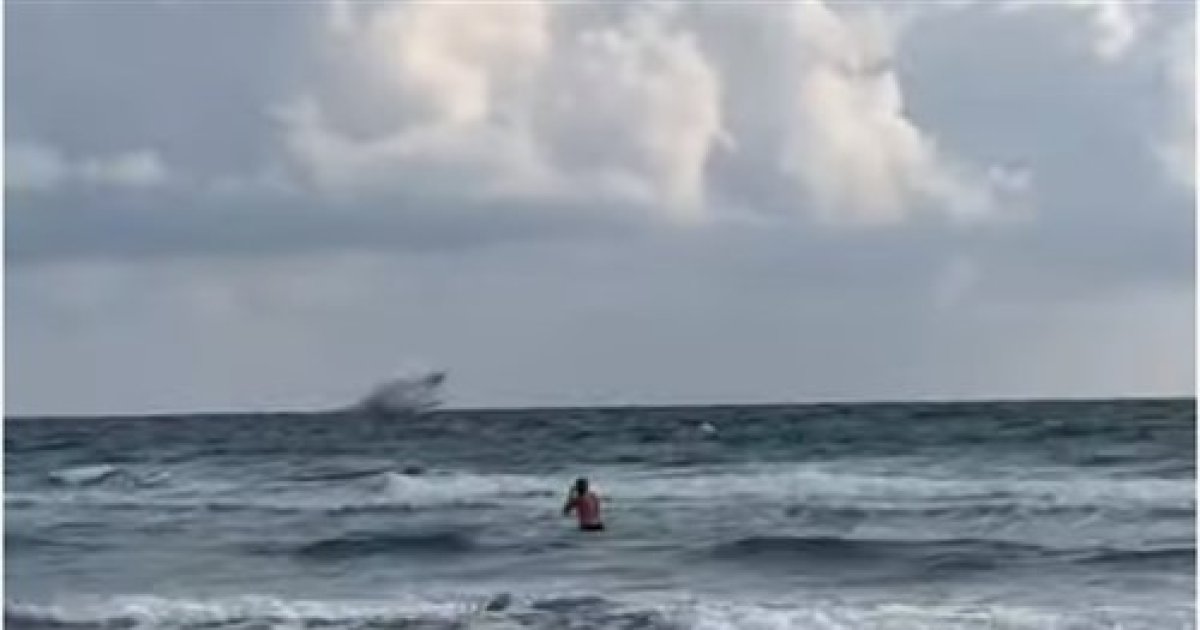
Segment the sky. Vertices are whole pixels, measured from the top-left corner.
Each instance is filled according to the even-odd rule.
[[[1184,395],[1195,390],[1195,18],[1192,3],[1085,0],[1067,3],[999,1],[692,3],[666,1],[453,3],[249,2],[15,2],[5,2],[4,394],[7,414],[89,414],[328,408],[350,403],[381,379],[430,368],[448,369],[447,403],[458,407]]]

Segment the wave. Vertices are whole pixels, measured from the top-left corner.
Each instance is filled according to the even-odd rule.
[[[1182,568],[1190,567],[1194,570],[1197,563],[1197,551],[1194,545],[1188,546],[1138,550],[1106,550],[1097,552],[1084,558],[1080,562],[1086,564],[1096,564],[1114,566],[1121,568],[1152,568],[1159,569]]]
[[[247,596],[202,600],[177,599],[154,596],[120,596],[109,598],[81,598],[74,601],[47,605],[6,601],[4,613],[4,627],[67,630],[88,630],[98,628],[150,628],[210,629],[257,627],[294,627],[358,628],[371,623],[392,621],[398,626],[426,623],[429,628],[452,628],[458,619],[469,618],[482,608],[483,603],[466,599],[445,599],[397,596],[385,601],[357,601],[329,602],[309,600],[293,600],[260,596]]]
[[[154,471],[146,473],[137,473],[123,467],[111,464],[96,464],[63,469],[50,472],[47,476],[51,483],[62,486],[82,487],[109,484],[118,484],[139,487],[154,487],[164,485],[169,479],[169,474],[161,471]]]
[[[10,509],[68,506],[119,511],[156,511],[179,512],[207,511],[217,513],[258,513],[291,514],[322,513],[333,516],[359,514],[409,514],[433,510],[478,511],[499,508],[503,503],[480,501],[455,501],[434,505],[402,502],[384,498],[357,501],[352,499],[339,501],[320,498],[298,498],[288,499],[257,497],[238,499],[220,499],[173,497],[133,497],[117,492],[96,493],[50,494],[13,491],[5,493],[5,506]]]
[[[662,471],[598,470],[592,476],[602,496],[615,505],[710,505],[714,496],[748,505],[772,506],[791,517],[858,519],[901,516],[945,518],[983,518],[1009,516],[1139,516],[1195,518],[1195,480],[1067,476],[1049,477],[936,478],[880,472],[873,474],[833,471],[811,466],[778,466],[758,469],[702,470],[685,475]],[[440,509],[534,508],[557,502],[570,479],[566,476],[495,474],[462,471],[395,470],[391,469],[316,471],[311,478],[326,485],[314,488],[292,478],[263,485],[207,484],[195,479],[181,479],[167,492],[160,492],[168,473],[135,475],[119,467],[104,465],[57,471],[58,489],[45,492],[16,491],[5,494],[8,507],[69,504],[121,509],[185,509],[350,512],[405,512]],[[115,481],[126,478],[141,480],[133,483]]]
[[[99,483],[118,475],[122,472],[118,466],[106,464],[83,466],[50,472],[47,476],[52,482],[67,485],[85,485]]]
[[[1176,568],[1195,564],[1197,558],[1195,546],[1148,549],[1067,549],[992,539],[945,539],[923,540],[848,538],[828,536],[754,536],[716,544],[708,548],[708,554],[717,559],[764,566],[799,566],[811,571],[816,566],[824,570],[874,568],[902,568],[906,575],[978,571],[1051,562],[1090,565],[1102,564],[1128,568]]]
[[[292,481],[306,482],[350,481],[360,479],[369,478],[389,472],[391,469],[387,467],[375,468],[359,470],[352,469],[348,470],[339,470],[321,471],[294,475],[288,478]]]
[[[290,552],[299,558],[322,561],[344,560],[377,555],[405,555],[436,556],[467,553],[478,549],[478,545],[467,533],[459,531],[433,531],[412,533],[374,532],[353,533],[301,545]]]
[[[51,451],[68,450],[88,445],[88,441],[80,437],[70,436],[71,437],[52,438],[38,442],[26,443],[22,441],[9,439],[5,443],[5,452],[11,455],[37,453]]]
[[[441,597],[415,594],[395,594],[384,600],[319,601],[250,596],[192,600],[149,596],[123,596],[45,604],[6,602],[4,614],[5,627],[23,629],[88,630],[100,628],[157,628],[220,630],[242,628],[320,627],[332,630],[378,628],[421,628],[425,630],[449,630],[467,627],[518,627],[536,630],[575,627],[656,630],[756,628],[766,630],[804,628],[812,630],[852,629],[869,630],[903,627],[964,630],[968,628],[999,627],[1021,630],[1062,627],[1184,628],[1194,624],[1194,607],[1189,605],[1125,606],[1108,605],[1099,610],[1085,602],[1075,606],[1068,602],[1052,608],[999,603],[857,602],[843,598],[807,597],[800,601],[764,602],[707,598],[685,593],[666,594],[624,602],[588,594],[511,595],[504,593]]]
[[[556,497],[563,493],[569,480],[529,475],[499,474],[487,474],[464,472],[437,472],[420,475],[405,474],[401,472],[388,471],[375,478],[375,488],[389,497],[415,503],[435,504],[475,499],[492,499],[501,500]]]
[[[958,520],[962,521],[979,519],[1002,518],[1012,519],[1055,518],[1086,519],[1100,517],[1129,521],[1139,520],[1194,519],[1196,512],[1194,507],[1148,507],[1081,505],[1029,505],[1013,500],[998,500],[975,504],[932,506],[922,504],[869,507],[814,505],[789,505],[782,512],[787,516],[809,524],[840,523],[857,523],[883,518],[920,518]]]
[[[244,484],[213,483],[195,479],[182,480],[172,488],[164,489],[168,473],[135,474],[119,467],[106,465],[84,467],[57,472],[55,488],[47,491],[13,491],[5,493],[5,505],[14,508],[62,505],[122,510],[150,509],[207,510],[215,511],[318,512],[341,514],[364,512],[412,512],[433,509],[483,509],[508,505],[521,501],[540,502],[559,497],[567,482],[534,476],[453,472],[432,472],[412,467],[399,470],[345,471],[322,472],[311,476],[308,480],[330,482],[325,488],[313,489],[289,477],[288,483]]]
[[[29,548],[60,551],[77,553],[82,552],[94,552],[105,548],[104,544],[88,541],[63,539],[44,534],[35,534],[24,532],[16,532],[7,527],[3,537],[5,549],[10,550],[24,548]]]
[[[839,560],[850,558],[874,558],[888,555],[936,553],[946,550],[975,550],[982,554],[1000,553],[1005,554],[1038,551],[1039,547],[981,539],[929,540],[856,539],[825,536],[752,536],[714,545],[712,549],[719,556],[748,557],[767,555],[777,558],[790,557],[812,559],[829,558]]]
[[[716,471],[673,478],[642,477],[621,488],[621,495],[631,498],[655,500],[706,499],[716,496],[816,504],[878,507],[958,502],[1005,501],[1047,506],[1156,506],[1195,507],[1194,479],[1115,478],[1079,475],[1070,471],[1047,471],[1036,477],[999,476],[978,478],[942,477],[884,470],[868,474],[801,465],[764,467],[757,470]]]
[[[711,546],[710,552],[715,558],[765,565],[799,565],[808,570],[816,566],[831,568],[883,568],[893,565],[907,565],[901,568],[911,571],[990,570],[999,566],[1061,557],[1066,552],[1034,545],[985,539],[917,540],[885,539],[863,539],[820,536],[807,537],[762,536],[744,538]]]

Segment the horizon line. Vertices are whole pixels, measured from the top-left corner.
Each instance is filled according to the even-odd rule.
[[[1014,396],[991,396],[947,398],[933,397],[902,399],[836,399],[796,402],[660,403],[625,403],[544,405],[444,406],[417,415],[433,415],[464,412],[487,413],[562,411],[669,410],[673,409],[799,407],[842,406],[919,405],[1050,403],[1190,401],[1196,404],[1195,392],[1188,394],[1129,394],[1108,396],[1078,395],[1020,397]],[[64,413],[4,415],[4,421],[114,419],[160,419],[190,417],[267,416],[315,416],[345,414],[353,412],[353,405],[321,409],[284,409],[205,411],[174,411],[115,413]]]

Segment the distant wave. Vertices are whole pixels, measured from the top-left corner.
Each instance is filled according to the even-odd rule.
[[[331,515],[368,514],[408,514],[431,510],[484,510],[501,507],[503,503],[475,501],[450,502],[432,506],[426,504],[398,502],[389,500],[356,502],[351,500],[340,502],[320,500],[306,501],[300,499],[284,500],[265,498],[229,499],[130,497],[117,493],[78,495],[52,495],[17,492],[8,492],[5,496],[5,505],[9,508],[53,507],[61,505],[123,511],[172,511],[189,512],[201,510],[217,513],[265,513],[284,514],[323,513]]]
[[[27,548],[55,549],[77,553],[84,552],[92,552],[102,549],[106,546],[95,542],[57,538],[48,533],[36,534],[21,532],[15,532],[7,528],[4,534],[4,547],[9,550]]]
[[[24,442],[20,441],[11,441],[6,443],[5,447],[8,454],[24,454],[73,449],[87,445],[87,440],[76,436],[52,438],[41,441]]]

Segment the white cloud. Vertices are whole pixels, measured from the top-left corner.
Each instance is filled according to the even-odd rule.
[[[315,99],[305,97],[277,110],[277,117],[286,128],[285,145],[291,162],[305,182],[326,194],[350,196],[414,190],[422,194],[472,198],[504,186],[506,182],[536,177],[537,166],[524,136],[504,127],[485,124],[416,125],[398,132],[375,137],[357,138],[339,128]],[[463,181],[471,181],[470,187],[463,187]]]
[[[157,154],[147,150],[140,150],[128,153],[120,154],[105,158],[91,158],[84,161],[77,167],[80,178],[89,182],[135,188],[151,187],[164,184],[167,180],[167,169]]]
[[[1000,194],[1012,177],[990,177],[942,152],[932,135],[907,115],[901,81],[891,66],[900,24],[877,10],[842,15],[819,2],[799,3],[791,15],[793,55],[796,60],[794,111],[782,165],[814,202],[818,215],[828,221],[867,224],[893,223],[905,219],[917,208],[934,207],[952,216],[969,218],[991,215],[999,209]]]
[[[288,160],[301,179],[326,194],[351,195],[417,190],[422,194],[480,194],[524,180],[537,180],[539,168],[521,121],[513,115],[527,108],[528,78],[540,66],[549,50],[548,9],[540,3],[470,4],[412,2],[370,6],[331,3],[322,43],[329,69],[311,91],[274,110],[277,120],[282,124]]]
[[[523,74],[536,69],[549,51],[549,7],[539,2],[467,4],[414,2],[384,7],[354,19],[348,15],[335,20],[330,24],[351,48],[357,47],[382,80],[392,82],[401,94],[417,102],[430,122],[457,125],[467,125],[484,122],[494,114],[505,88],[520,82]]]
[[[705,189],[705,166],[713,149],[732,140],[722,126],[720,79],[698,48],[695,34],[674,23],[674,13],[652,9],[633,12],[620,24],[587,29],[574,34],[541,88],[544,99],[536,134],[547,147],[548,158],[571,180],[586,180],[605,172],[639,183],[646,191],[650,202],[662,203],[674,218],[686,221],[700,219]]]
[[[69,183],[122,188],[149,188],[165,184],[168,179],[168,169],[156,152],[149,150],[139,150],[99,157],[90,157],[74,161],[65,157],[55,148],[37,142],[17,142],[7,147],[5,153],[5,185],[7,189],[20,191],[47,190]]]
[[[1122,57],[1131,49],[1141,36],[1149,20],[1148,3],[1125,0],[1078,0],[1067,5],[1079,8],[1088,12],[1090,16],[1089,24],[1092,34],[1092,48],[1095,55],[1104,61],[1113,61]]]
[[[307,180],[324,190],[343,194],[418,186],[426,194],[462,194],[464,179],[471,179],[475,195],[534,196],[569,199],[612,198],[660,207],[682,221],[697,218],[704,194],[704,170],[710,150],[722,139],[719,79],[698,51],[692,34],[672,24],[673,12],[638,9],[615,24],[554,31],[550,4],[467,5],[407,3],[355,14],[352,7],[335,4],[329,20],[338,71],[365,77],[364,96],[381,100],[380,109],[406,112],[406,116],[382,132],[355,134],[366,114],[332,106],[327,85],[279,110],[290,156]]]
[[[344,194],[418,188],[424,193],[462,195],[461,181],[471,178],[473,195],[528,196],[563,200],[612,199],[633,202],[679,222],[696,222],[708,218],[706,169],[715,150],[734,145],[738,131],[723,120],[723,101],[754,96],[723,94],[721,77],[706,57],[687,19],[705,19],[705,14],[656,5],[622,9],[598,21],[578,7],[532,3],[474,6],[409,3],[355,11],[355,7],[335,5],[328,21],[339,73],[364,77],[372,85],[360,86],[364,99],[380,99],[380,109],[406,113],[384,131],[356,133],[370,114],[338,106],[326,85],[281,110],[290,158],[307,180],[322,190]],[[929,133],[906,115],[900,78],[888,67],[899,32],[899,18],[875,11],[841,15],[819,1],[795,4],[783,60],[757,59],[760,64],[787,62],[796,72],[783,80],[793,85],[784,166],[813,204],[800,204],[826,220],[851,223],[888,223],[905,219],[918,207],[934,207],[957,217],[987,216],[1001,206],[998,185],[1006,181],[945,154]],[[775,20],[779,12],[761,12],[762,19]],[[763,104],[764,113],[779,110],[778,104]]]

